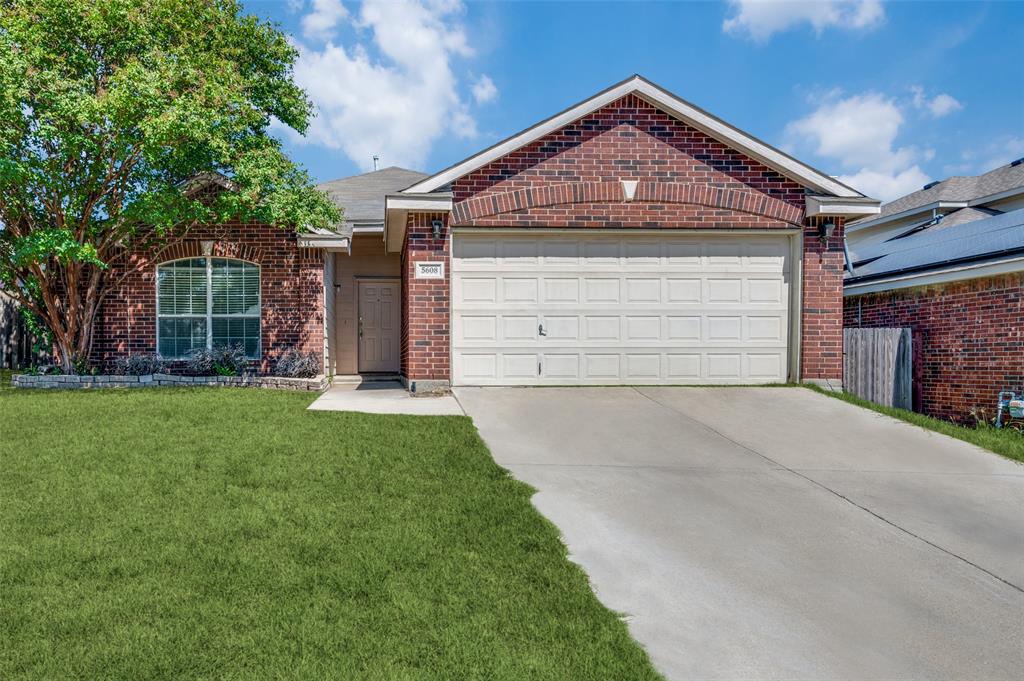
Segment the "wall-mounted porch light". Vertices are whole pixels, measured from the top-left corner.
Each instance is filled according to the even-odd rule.
[[[443,221],[439,219],[435,219],[431,221],[433,238],[436,239],[440,238],[441,231],[443,226]]]
[[[818,236],[821,243],[825,244],[834,234],[836,227],[835,223],[832,221],[828,221],[819,224],[818,229]]]

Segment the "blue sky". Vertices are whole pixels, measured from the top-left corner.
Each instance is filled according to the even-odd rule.
[[[367,170],[378,153],[381,166],[398,165],[431,172],[441,169],[636,72],[752,134],[879,198],[892,199],[948,175],[980,173],[1024,155],[1024,2],[885,2],[881,0],[802,2],[515,2],[490,3],[453,0],[350,1],[344,0],[248,1],[245,9],[279,23],[301,49],[296,76],[318,107],[318,115],[305,139],[280,128],[287,150],[321,182]]]

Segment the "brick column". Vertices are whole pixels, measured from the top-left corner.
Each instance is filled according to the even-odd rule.
[[[843,218],[816,217],[808,219],[803,236],[803,282],[801,357],[801,380],[826,385],[835,388],[841,387],[843,374],[843,335],[842,328],[843,306]],[[824,245],[818,237],[818,224],[833,221],[837,227],[833,235]]]
[[[408,216],[406,240],[402,256],[402,337],[401,370],[409,389],[414,392],[429,392],[447,389],[450,385],[450,244],[447,215],[442,213],[415,213]],[[415,279],[415,264],[424,261],[444,263],[444,279]],[[443,220],[443,227],[438,238],[434,238],[432,224],[433,220]]]

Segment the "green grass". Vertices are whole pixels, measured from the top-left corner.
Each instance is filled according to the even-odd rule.
[[[902,409],[882,406],[847,393],[840,393],[826,390],[811,384],[804,384],[804,386],[815,391],[939,433],[953,437],[1014,460],[1024,462],[1024,434],[1012,428],[997,429],[993,426],[981,424],[977,427],[962,426],[952,422],[938,419]]]
[[[582,570],[568,560],[557,532],[530,504],[531,490],[495,465],[469,419],[305,412],[309,395],[251,390],[197,389],[81,392],[4,391],[0,396],[0,679],[353,679],[652,679],[658,676],[620,619],[597,601]]]

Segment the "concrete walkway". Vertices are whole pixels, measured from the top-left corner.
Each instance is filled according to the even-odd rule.
[[[347,411],[377,414],[394,414],[440,416],[455,415],[465,415],[457,400],[452,395],[428,397],[412,397],[399,381],[379,381],[377,382],[349,383],[334,384],[309,406],[309,410]]]
[[[534,504],[561,529],[573,559],[585,568],[601,601],[626,615],[631,632],[647,648],[656,666],[672,679],[1018,679],[1024,664],[1024,467],[988,452],[804,389],[607,388],[603,389],[457,389],[456,393],[500,464],[539,490]]]

